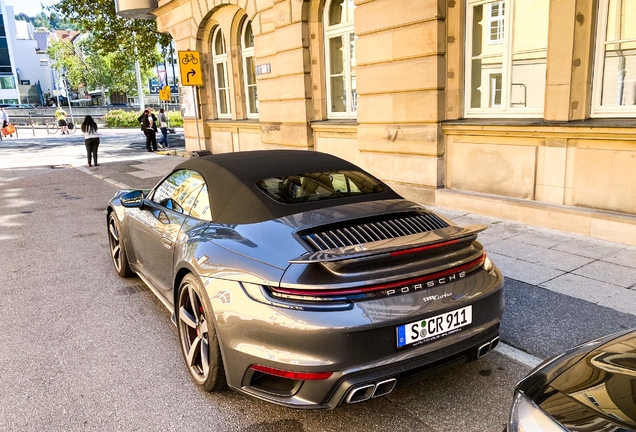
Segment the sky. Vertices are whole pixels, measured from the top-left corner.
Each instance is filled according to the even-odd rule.
[[[4,0],[5,5],[9,6],[13,6],[15,15],[22,12],[32,17],[38,15],[43,10],[42,3],[46,6],[57,3],[57,0]]]

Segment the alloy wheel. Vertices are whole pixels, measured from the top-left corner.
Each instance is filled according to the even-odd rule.
[[[113,262],[117,272],[121,272],[122,264],[122,256],[120,240],[119,232],[115,220],[113,216],[109,218],[108,230],[109,234],[109,240],[111,255]]]
[[[192,285],[186,284],[182,288],[178,306],[179,332],[182,346],[187,365],[190,370],[192,376],[199,382],[206,382],[210,369],[210,354],[209,343],[208,324],[201,299]]]

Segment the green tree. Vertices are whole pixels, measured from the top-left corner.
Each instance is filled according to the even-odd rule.
[[[95,37],[88,37],[75,44],[65,41],[56,41],[51,44],[47,53],[53,61],[53,66],[56,70],[65,72],[66,78],[72,88],[83,86],[89,89],[100,89],[104,99],[106,90],[113,92],[124,92],[135,96],[137,92],[134,58],[126,55],[121,50],[104,54],[96,50]],[[153,74],[153,70],[149,68],[142,68],[142,80],[147,81]],[[158,54],[155,46],[155,65]]]
[[[52,30],[50,23],[48,18],[44,12],[41,12],[41,13],[34,17],[31,22],[35,28],[38,28],[43,27]]]
[[[31,22],[35,28],[44,27],[51,31],[60,30],[76,30],[76,26],[67,19],[52,11],[48,16],[45,12],[41,12],[33,18],[23,13],[21,13],[15,16],[16,20]]]
[[[92,34],[94,38],[92,50],[104,54],[119,52],[132,59],[136,57],[144,68],[156,67],[157,55],[156,45],[161,46],[165,58],[170,45],[171,37],[167,34],[158,32],[155,21],[151,20],[139,20],[122,18],[116,15],[113,0],[62,0],[48,8],[67,18],[76,25],[83,32]]]

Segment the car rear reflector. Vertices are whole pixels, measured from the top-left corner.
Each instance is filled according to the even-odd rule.
[[[250,369],[272,375],[285,378],[299,380],[322,380],[330,378],[334,372],[301,372],[287,371],[269,367],[261,365],[254,364],[250,366]]]

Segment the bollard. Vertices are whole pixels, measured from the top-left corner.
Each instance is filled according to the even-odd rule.
[[[50,134],[49,129],[48,120],[45,120],[45,124],[47,132],[47,136],[48,135]]]
[[[31,120],[31,123],[33,135],[35,138],[35,131],[34,122],[35,121]]]

